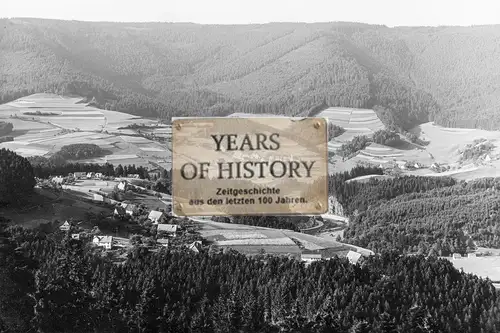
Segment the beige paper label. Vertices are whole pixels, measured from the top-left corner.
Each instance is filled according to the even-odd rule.
[[[182,118],[173,120],[172,169],[173,213],[178,216],[239,215],[272,215],[323,214],[327,212],[328,206],[327,124],[324,118],[251,117],[247,118]]]

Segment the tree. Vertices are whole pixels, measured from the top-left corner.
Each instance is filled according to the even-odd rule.
[[[18,155],[14,152],[3,148],[4,149],[0,149],[0,203],[20,203],[28,195],[32,192],[36,182],[34,176],[33,168],[27,159]]]
[[[379,144],[386,145],[399,139],[399,135],[396,132],[384,129],[382,129],[375,132],[372,137],[374,142]]]
[[[380,317],[380,332],[383,333],[397,333],[397,326],[394,319],[388,313],[384,312]]]
[[[115,176],[120,177],[124,175],[124,169],[122,165],[120,163],[115,169],[114,171],[115,175]]]
[[[363,320],[362,320],[354,323],[354,324],[349,332],[350,333],[367,333],[371,332],[370,324]]]
[[[3,136],[8,134],[12,132],[13,128],[13,124],[12,123],[0,122],[0,136]]]

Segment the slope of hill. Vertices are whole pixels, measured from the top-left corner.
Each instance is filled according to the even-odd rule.
[[[60,150],[61,146],[80,143],[92,143],[110,152],[101,158],[82,160],[88,162],[105,163],[144,166],[155,163],[167,168],[171,161],[170,154],[166,144],[153,141],[138,135],[133,129],[120,129],[132,124],[157,124],[156,121],[133,116],[124,113],[99,109],[80,102],[82,98],[67,98],[51,94],[34,94],[0,106],[0,120],[13,124],[14,130],[10,135],[15,139],[12,141],[0,143],[0,148],[8,148],[23,156],[49,156]]]
[[[350,23],[294,24],[290,23],[234,26],[211,26],[191,24],[151,23],[118,23],[23,19],[1,19],[0,44],[0,102],[7,102],[32,93],[47,91],[65,95],[71,93],[86,97],[102,108],[121,111],[143,116],[190,116],[225,115],[236,112],[296,115],[320,103],[330,106],[374,109],[385,125],[408,129],[419,123],[433,119],[443,125],[482,126],[486,128],[498,128],[500,117],[495,114],[500,79],[496,74],[500,66],[498,41],[500,30],[493,26],[466,28],[398,28]]]

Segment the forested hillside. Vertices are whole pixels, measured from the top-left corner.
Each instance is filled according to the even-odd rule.
[[[367,169],[358,167],[350,173],[338,174],[330,177],[330,191],[344,208],[344,213],[350,216],[350,223],[344,234],[345,239],[350,243],[378,252],[389,249],[405,253],[419,253],[427,255],[450,255],[455,252],[463,254],[477,246],[500,248],[500,227],[498,220],[500,213],[500,178],[488,178],[467,182],[458,182],[451,178],[443,177],[420,177],[406,176],[383,180],[371,180],[366,183],[345,181],[361,174],[377,174],[376,169]]]
[[[146,116],[170,117],[174,115],[194,116],[223,115],[234,112],[300,114],[317,105],[374,108],[387,126],[405,130],[420,122],[434,119],[440,124],[456,126],[478,126],[490,129],[500,127],[499,103],[497,99],[500,79],[496,74],[500,68],[500,30],[495,27],[392,28],[354,23],[278,24],[227,26],[207,26],[192,24],[146,23],[101,23],[31,19],[2,19],[0,23],[0,102],[6,102],[32,93],[45,91],[63,94],[79,94],[101,107]]]
[[[435,258],[426,260],[423,256],[408,257],[389,253],[368,258],[362,266],[351,265],[347,260],[338,258],[314,263],[308,267],[298,261],[285,258],[250,258],[231,252],[205,251],[199,255],[179,248],[152,253],[142,246],[129,251],[126,262],[120,265],[113,264],[109,258],[81,241],[59,234],[46,235],[41,232],[14,227],[1,232],[3,246],[0,250],[0,277],[3,285],[0,294],[0,328],[4,332],[86,332],[202,332],[206,333],[255,332],[336,332],[340,333],[365,332],[377,333],[396,332],[414,333],[433,332],[475,332],[494,333],[500,329],[498,295],[491,283],[472,275],[458,272],[449,261]]]

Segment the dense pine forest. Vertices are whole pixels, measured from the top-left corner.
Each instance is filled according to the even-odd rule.
[[[326,23],[310,24],[277,23],[261,25],[211,26],[193,24],[149,23],[105,23],[32,19],[0,19],[0,74],[0,103],[38,92],[52,92],[60,94],[78,94],[99,107],[153,117],[225,115],[232,112],[267,113],[294,115],[315,112],[327,106],[374,108],[386,125],[391,129],[405,130],[420,122],[433,120],[442,125],[498,129],[500,124],[497,99],[499,92],[500,49],[498,42],[500,31],[497,26],[420,28],[399,28],[353,23]]]
[[[388,249],[396,250],[400,253],[420,253],[426,255],[450,255],[455,252],[464,254],[478,246],[500,248],[500,227],[498,220],[500,213],[500,178],[485,178],[468,182],[459,181],[446,177],[424,177],[404,176],[382,180],[373,179],[366,183],[345,181],[362,175],[373,174],[382,174],[382,169],[358,167],[349,172],[332,176],[329,180],[330,191],[342,206],[344,213],[350,217],[350,223],[344,234],[347,241],[356,245],[369,248],[377,252]]]
[[[273,257],[250,258],[231,252],[205,251],[197,255],[182,248],[164,249],[157,253],[148,252],[146,248],[137,246],[129,252],[127,261],[118,265],[84,242],[59,233],[50,235],[17,227],[9,227],[2,232],[0,253],[2,289],[0,293],[0,329],[4,332],[25,332],[32,328],[39,332],[331,332],[347,333],[356,332],[472,332],[494,333],[500,330],[500,301],[492,283],[455,270],[450,262],[435,258],[426,259],[422,256],[405,257],[390,252],[368,258],[361,266],[351,265],[345,258],[313,263],[307,267],[293,259]]]

